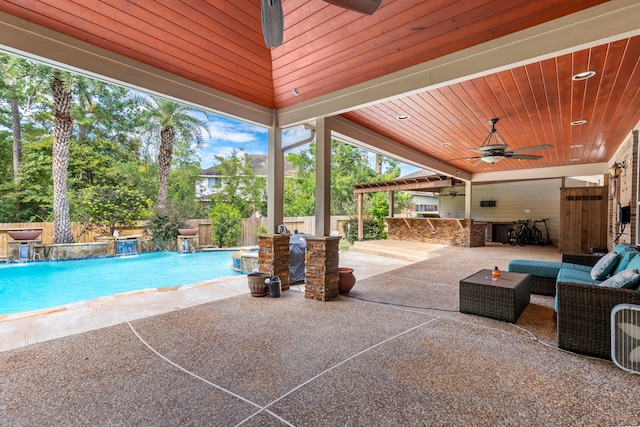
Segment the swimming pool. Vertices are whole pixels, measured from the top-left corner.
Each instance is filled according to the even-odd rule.
[[[0,313],[5,314],[28,311],[57,306],[93,298],[149,288],[159,288],[190,284],[217,278],[241,275],[232,269],[231,251],[211,251],[188,254],[180,254],[176,252],[163,252],[147,253],[134,256],[101,258],[80,260],[19,263],[10,263],[0,266]]]

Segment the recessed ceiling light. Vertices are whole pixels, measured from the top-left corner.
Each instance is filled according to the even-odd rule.
[[[448,142],[444,142],[440,144],[442,145],[440,146],[447,147],[445,146],[449,146],[452,144]]]
[[[571,123],[572,126],[582,125],[587,123],[587,120],[577,120],[572,122]]]
[[[292,94],[295,96],[299,96],[299,93],[297,89],[296,88],[292,88],[294,89],[291,89]]]
[[[572,77],[572,80],[576,81],[585,80],[594,76],[595,76],[596,72],[594,71],[586,71],[577,74]]]
[[[570,148],[581,148],[584,146],[581,144],[574,144],[576,145],[571,145]]]
[[[571,161],[569,162],[576,162],[581,160],[578,158],[573,158],[569,160]]]
[[[399,120],[408,120],[409,118],[409,116],[407,115],[398,115],[397,118]]]

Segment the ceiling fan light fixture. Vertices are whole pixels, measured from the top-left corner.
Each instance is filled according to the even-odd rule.
[[[481,159],[483,162],[490,163],[492,164],[504,159],[506,157],[503,155],[488,155],[486,156],[482,156]]]
[[[575,74],[572,78],[572,80],[577,81],[585,80],[590,78],[596,75],[596,71],[586,71],[579,73]]]
[[[374,14],[381,5],[382,0],[324,0],[325,2],[350,10],[365,14],[370,15]]]

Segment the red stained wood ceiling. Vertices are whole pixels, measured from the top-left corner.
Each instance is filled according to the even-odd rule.
[[[384,0],[381,8],[371,17],[347,11],[318,0],[282,0],[285,13],[284,45],[270,50],[264,46],[260,21],[260,0],[0,0],[1,11],[267,108],[281,109],[377,78],[530,27],[606,2],[602,0],[432,0],[426,1]],[[499,116],[498,129],[512,149],[539,144],[553,145],[535,165],[530,161],[496,162],[493,170],[539,167],[607,161],[618,146],[603,146],[603,140],[620,142],[640,120],[638,60],[640,49],[638,38],[631,38],[391,101],[343,114],[348,118],[427,155],[446,161],[465,156],[469,148],[478,147],[490,129],[486,119]],[[573,73],[589,69],[599,72],[595,78],[581,82],[571,82]],[[457,160],[450,163],[465,171],[478,171],[469,160]],[[587,119],[586,126],[570,126],[571,120]],[[397,121],[397,115],[410,115],[410,120]],[[294,87],[300,96],[291,94]]]

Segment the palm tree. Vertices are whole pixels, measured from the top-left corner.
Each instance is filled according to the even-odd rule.
[[[188,106],[161,98],[153,97],[140,99],[140,104],[143,109],[142,118],[144,127],[153,134],[160,137],[157,159],[159,179],[159,185],[155,211],[162,216],[166,213],[167,203],[167,182],[170,170],[174,145],[178,139],[187,144],[193,143],[200,145],[202,141],[202,129],[208,130],[206,124],[207,114],[199,110],[195,110]],[[196,114],[204,114],[204,120],[197,118]]]
[[[73,96],[70,84],[73,80],[72,74],[64,73],[59,70],[53,70],[50,79],[49,84],[53,98],[54,115],[53,126],[52,170],[53,186],[54,233],[54,243],[58,244],[74,242],[71,230],[71,224],[67,194],[67,172],[69,160],[70,144],[73,120],[70,114],[73,100]]]

